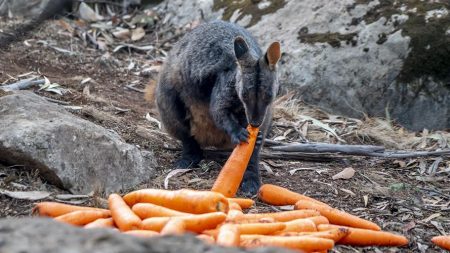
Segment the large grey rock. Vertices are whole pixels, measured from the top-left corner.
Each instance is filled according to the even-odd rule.
[[[140,151],[136,146],[125,143],[118,134],[88,121],[77,117],[68,112],[61,106],[49,102],[31,92],[24,91],[0,95],[0,161],[10,164],[24,164],[40,170],[42,176],[52,183],[69,190],[74,193],[88,193],[94,190],[99,190],[107,193],[127,189],[147,180],[153,176],[156,163],[153,154],[147,151]]]
[[[5,253],[123,253],[180,253],[184,252],[189,253],[242,253],[246,252],[263,253],[285,253],[292,252],[286,250],[269,248],[247,251],[236,248],[223,248],[202,243],[193,236],[152,238],[146,239],[137,238],[133,236],[124,235],[114,231],[102,229],[84,229],[58,223],[49,219],[37,218],[26,218],[22,219],[4,219],[0,220],[0,252]]]
[[[167,0],[158,7],[167,15],[164,21],[177,26],[182,26],[195,20],[223,19],[232,21],[247,27],[259,40],[265,48],[273,40],[280,40],[284,52],[280,65],[282,83],[297,91],[306,102],[317,105],[330,112],[359,118],[365,114],[372,116],[390,117],[412,130],[450,128],[450,1],[431,1],[343,0],[339,1],[319,0],[273,0],[251,1],[205,0],[199,1]]]

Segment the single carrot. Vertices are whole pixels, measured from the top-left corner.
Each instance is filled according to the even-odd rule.
[[[149,203],[138,203],[134,205],[133,204],[132,211],[142,219],[144,219],[152,217],[163,217],[182,216],[191,215],[191,214],[174,210],[164,207]]]
[[[304,200],[299,200],[295,205],[295,209],[300,210],[307,209],[319,211],[321,215],[326,217],[330,223],[338,225],[343,225],[358,228],[368,229],[378,231],[382,229],[379,226],[372,222],[358,217],[331,207]]]
[[[211,191],[216,192],[222,193],[225,197],[234,197],[240,185],[247,167],[249,161],[254,149],[259,129],[249,126],[247,128],[249,135],[248,142],[243,142],[237,145],[221,170],[211,190]]]
[[[157,232],[149,230],[127,230],[129,231],[124,231],[123,234],[126,234],[140,237],[145,238],[158,236],[161,235]]]
[[[436,236],[431,239],[432,242],[436,245],[444,249],[449,250],[450,250],[450,235],[445,235],[447,236]]]
[[[74,211],[93,210],[98,211],[102,211],[106,213],[110,214],[110,211],[106,209],[97,208],[89,207],[85,207],[72,205],[55,202],[41,202],[36,204],[32,211],[33,214],[37,213],[41,216],[57,217]]]
[[[332,241],[337,242],[339,241],[350,233],[349,229],[342,227],[338,228],[336,228],[328,230],[317,232],[286,232],[278,234],[278,235],[283,236],[307,236],[324,238],[334,240]]]
[[[217,236],[221,227],[228,225],[232,225],[236,227],[237,227],[240,232],[241,236],[243,234],[249,234],[268,235],[272,234],[276,232],[281,231],[286,227],[286,224],[281,222],[276,222],[274,223],[256,223],[234,224],[226,224],[222,225],[219,229],[215,229],[207,230],[203,231],[203,233],[214,237],[218,237]]]
[[[313,251],[319,251],[328,250],[334,247],[334,240],[315,237],[305,236],[293,236],[289,237],[275,236],[251,235],[241,235],[241,246],[248,248],[252,248],[264,246],[271,246],[282,247],[299,250],[310,252]]]
[[[254,201],[252,199],[244,198],[228,198],[228,201],[236,203],[240,205],[242,209],[247,209],[253,206],[254,205]]]
[[[317,231],[317,229],[315,224],[313,221],[306,219],[298,219],[290,221],[283,223],[285,224],[285,228],[281,231],[277,232],[277,234],[283,233],[286,232],[312,232]]]
[[[259,223],[271,223],[276,222],[274,218],[270,217],[258,218],[251,219],[253,218],[243,219],[244,218],[236,219],[229,219],[230,215],[228,213],[227,221],[226,219],[225,223],[236,224],[240,224]]]
[[[318,226],[318,231],[324,231],[343,227],[349,230],[350,233],[338,242],[340,244],[356,246],[402,246],[408,244],[408,240],[406,237],[387,232],[381,231],[376,231],[372,230],[341,226],[333,225],[329,224],[329,225],[324,224]]]
[[[322,216],[313,216],[315,217],[311,217],[305,218],[305,219],[313,221],[315,224],[317,226],[321,224],[329,224],[329,221],[326,217]]]
[[[241,213],[242,213],[242,209],[240,205],[239,204],[235,202],[229,201],[229,211],[228,213],[230,213],[230,211],[234,211],[232,210],[239,211]]]
[[[265,184],[260,187],[258,194],[258,197],[264,202],[269,204],[278,206],[287,205],[293,205],[300,200],[306,200],[314,202],[318,204],[328,205],[320,201],[310,197],[294,192],[282,187],[270,184]]]
[[[226,225],[221,226],[218,233],[216,241],[218,245],[230,247],[238,247],[240,244],[240,235],[239,228],[235,225],[230,224],[226,224]]]
[[[211,236],[206,234],[199,234],[201,235],[197,235],[196,238],[200,239],[202,241],[207,244],[215,244],[215,240],[214,237]]]
[[[114,228],[114,222],[112,218],[101,218],[99,219],[98,219],[85,225],[84,228]]]
[[[287,221],[304,218],[318,216],[321,214],[318,211],[314,210],[294,210],[292,211],[287,211],[272,213],[259,213],[245,214],[239,215],[233,218],[233,220],[238,220],[236,221],[250,219],[256,220],[254,219],[268,218],[272,218],[276,221],[284,222]]]
[[[177,219],[181,219],[185,224],[186,230],[199,233],[205,230],[215,228],[219,224],[226,220],[226,215],[221,212],[215,212],[213,213],[209,213],[196,215],[184,216],[177,217]],[[160,231],[168,222],[172,218],[168,217],[152,217],[154,218],[149,218],[142,221],[141,229],[147,230]]]
[[[186,230],[186,226],[183,220],[175,218],[171,218],[166,224],[161,231],[161,235],[182,235]]]
[[[107,212],[95,210],[77,210],[79,211],[75,211],[56,217],[55,220],[58,221],[78,226],[83,226],[89,223],[101,218],[106,218],[110,216]]]
[[[130,207],[137,203],[150,203],[169,208],[174,210],[194,214],[198,214],[214,212],[228,212],[228,201],[222,194],[208,191],[200,191],[184,189],[173,191],[157,189],[142,189],[127,194],[123,197],[125,201]]]
[[[108,200],[109,209],[111,210],[112,217],[119,230],[122,231],[134,230],[139,229],[142,221],[130,208],[125,202],[120,195],[116,194],[110,194]]]

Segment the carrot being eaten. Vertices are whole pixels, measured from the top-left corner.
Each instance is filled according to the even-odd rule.
[[[450,235],[445,235],[447,236],[436,236],[431,239],[432,242],[436,245],[444,249],[449,250],[450,250]]]
[[[158,189],[142,189],[127,194],[123,197],[126,203],[130,206],[132,206],[137,203],[150,203],[183,212],[194,214],[198,214],[214,212],[228,212],[228,201],[222,194],[208,191],[200,191],[184,189],[173,191]]]
[[[319,211],[321,215],[326,217],[332,224],[348,226],[358,228],[368,229],[378,231],[382,229],[379,226],[372,222],[358,217],[331,207],[313,202],[305,200],[299,200],[295,205],[295,209],[300,210],[308,209],[313,210]]]
[[[318,231],[326,231],[331,229],[342,228],[348,229],[349,234],[341,239],[338,244],[350,245],[355,246],[403,246],[409,243],[406,237],[387,232],[381,231],[375,231],[373,230],[348,227],[333,225],[329,224],[329,225],[324,224],[318,226]]]
[[[103,211],[93,210],[77,210],[79,211],[75,211],[56,217],[55,220],[57,221],[74,225],[79,226],[83,226],[96,220],[102,218],[106,218],[110,216],[109,213]]]
[[[114,222],[121,231],[136,230],[140,228],[142,220],[135,214],[125,202],[122,197],[117,194],[110,194],[108,200],[108,204],[111,211],[112,219],[113,217]]]
[[[32,211],[32,213],[37,213],[41,216],[57,217],[71,212],[78,211],[92,210],[97,211],[101,211],[105,213],[110,215],[110,211],[106,209],[97,208],[89,207],[78,206],[66,204],[55,202],[41,202],[36,204]]]
[[[293,205],[300,200],[306,200],[314,202],[320,204],[328,206],[328,205],[318,200],[312,198],[292,191],[282,187],[270,184],[265,184],[260,187],[258,194],[258,197],[264,202],[269,204],[278,206],[289,205]]]
[[[234,197],[240,185],[254,149],[259,129],[249,126],[247,128],[249,135],[248,142],[242,142],[236,146],[223,167],[220,172],[211,190],[211,191],[216,192],[222,193],[225,197]]]

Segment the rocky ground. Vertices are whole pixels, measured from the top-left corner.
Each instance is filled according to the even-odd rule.
[[[56,93],[50,88],[30,88],[34,93],[50,99],[76,116],[117,132],[124,141],[143,150],[152,150],[156,159],[156,174],[153,178],[134,188],[153,187],[175,189],[186,187],[197,189],[209,189],[225,159],[212,155],[197,168],[168,175],[172,170],[171,164],[179,155],[179,145],[158,128],[157,113],[152,105],[144,100],[142,91],[147,84],[153,85],[160,65],[170,45],[189,27],[175,28],[152,26],[146,30],[142,38],[136,30],[137,41],[114,38],[114,42],[92,43],[92,34],[104,34],[106,29],[89,27],[67,20],[47,23],[26,41],[13,44],[9,49],[2,53],[0,64],[0,84],[8,84],[34,75],[47,78],[50,82],[59,84]],[[386,230],[406,235],[411,243],[405,248],[358,248],[339,246],[332,252],[442,252],[430,243],[431,236],[450,233],[450,190],[448,182],[450,163],[450,157],[436,157],[405,159],[362,158],[350,156],[333,156],[328,160],[328,155],[314,161],[296,160],[265,159],[261,161],[263,181],[283,186],[319,199],[333,206],[372,220]],[[387,149],[432,150],[449,148],[450,136],[444,131],[431,132],[426,130],[414,134],[387,121],[369,118],[360,120],[331,115],[292,98],[288,92],[276,101],[275,123],[269,138],[275,141],[287,142],[303,140],[336,143],[384,145]],[[69,192],[60,189],[42,179],[36,168],[17,164],[1,164],[0,170],[0,217],[30,217],[33,203],[45,200],[54,200],[77,204],[100,206],[104,205],[104,195],[101,190],[95,190],[88,194],[79,196],[68,196]],[[334,175],[349,167],[355,169],[355,174],[347,179],[331,179]],[[249,212],[272,210],[276,208],[257,201],[256,207]],[[40,191],[26,196],[17,196],[17,191]],[[9,21],[1,23],[0,28],[12,25]],[[45,191],[50,195],[38,195]]]

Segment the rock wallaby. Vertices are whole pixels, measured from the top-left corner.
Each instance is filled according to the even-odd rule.
[[[249,124],[260,128],[257,143],[245,173],[240,189],[241,193],[247,195],[255,195],[261,184],[259,168],[259,154],[263,144],[263,140],[270,126],[272,117],[272,103],[278,91],[279,86],[277,76],[277,63],[281,55],[279,42],[273,42],[264,53],[254,37],[246,30],[238,25],[222,21],[215,21],[204,23],[185,35],[181,40],[176,43],[168,55],[161,71],[156,89],[156,104],[163,124],[166,131],[181,142],[183,147],[181,158],[174,165],[179,168],[196,167],[203,157],[202,148],[209,146],[222,148],[229,147],[247,141],[249,134],[245,127]]]

